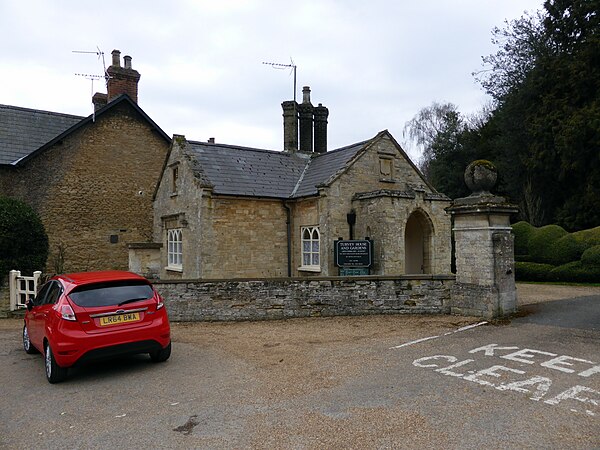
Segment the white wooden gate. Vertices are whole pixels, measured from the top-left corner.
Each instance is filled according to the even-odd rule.
[[[35,296],[37,292],[37,288],[42,272],[40,271],[35,271],[31,277],[25,276],[21,276],[21,272],[16,270],[11,270],[9,273],[10,297],[10,310],[14,311],[22,308],[26,308],[26,303],[29,298]]]

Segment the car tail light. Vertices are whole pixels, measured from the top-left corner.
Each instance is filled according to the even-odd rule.
[[[159,310],[163,308],[164,307],[164,303],[163,300],[160,295],[157,294],[157,301],[158,301],[156,309]]]
[[[74,312],[71,306],[69,305],[62,305],[60,310],[61,316],[64,320],[72,321],[76,321],[77,320]]]

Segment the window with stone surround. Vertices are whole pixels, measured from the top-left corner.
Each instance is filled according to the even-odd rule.
[[[313,226],[311,227],[301,227],[302,262],[300,270],[320,271],[320,236],[319,227]]]
[[[167,268],[180,271],[182,270],[182,229],[169,229],[167,239],[167,246],[168,250],[167,254],[168,258],[168,264]]]

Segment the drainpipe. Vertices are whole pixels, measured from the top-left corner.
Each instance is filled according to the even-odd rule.
[[[285,199],[282,203],[286,211],[287,241],[287,269],[288,277],[292,277],[291,256],[292,247],[291,234],[291,208],[286,204]]]

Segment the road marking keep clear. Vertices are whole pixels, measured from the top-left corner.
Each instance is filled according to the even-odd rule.
[[[469,353],[484,358],[490,357],[503,359],[502,364],[495,364],[487,368],[479,370],[469,370],[469,366],[477,365],[476,359],[469,358],[461,360],[453,355],[434,355],[415,359],[412,364],[417,367],[431,369],[435,372],[448,376],[466,380],[485,386],[492,387],[500,391],[510,391],[528,394],[533,402],[542,400],[545,404],[556,405],[567,400],[572,400],[580,403],[586,415],[593,416],[600,414],[598,410],[600,403],[600,391],[579,384],[600,375],[600,364],[585,359],[528,348],[521,348],[514,346],[501,346],[493,343],[470,350]],[[547,369],[576,376],[578,380],[576,385],[552,396],[548,395],[551,389],[552,381],[549,377],[537,375],[527,376],[526,371],[509,366],[504,361],[519,363],[520,367],[534,366],[538,365]],[[574,413],[579,411],[571,408]]]

